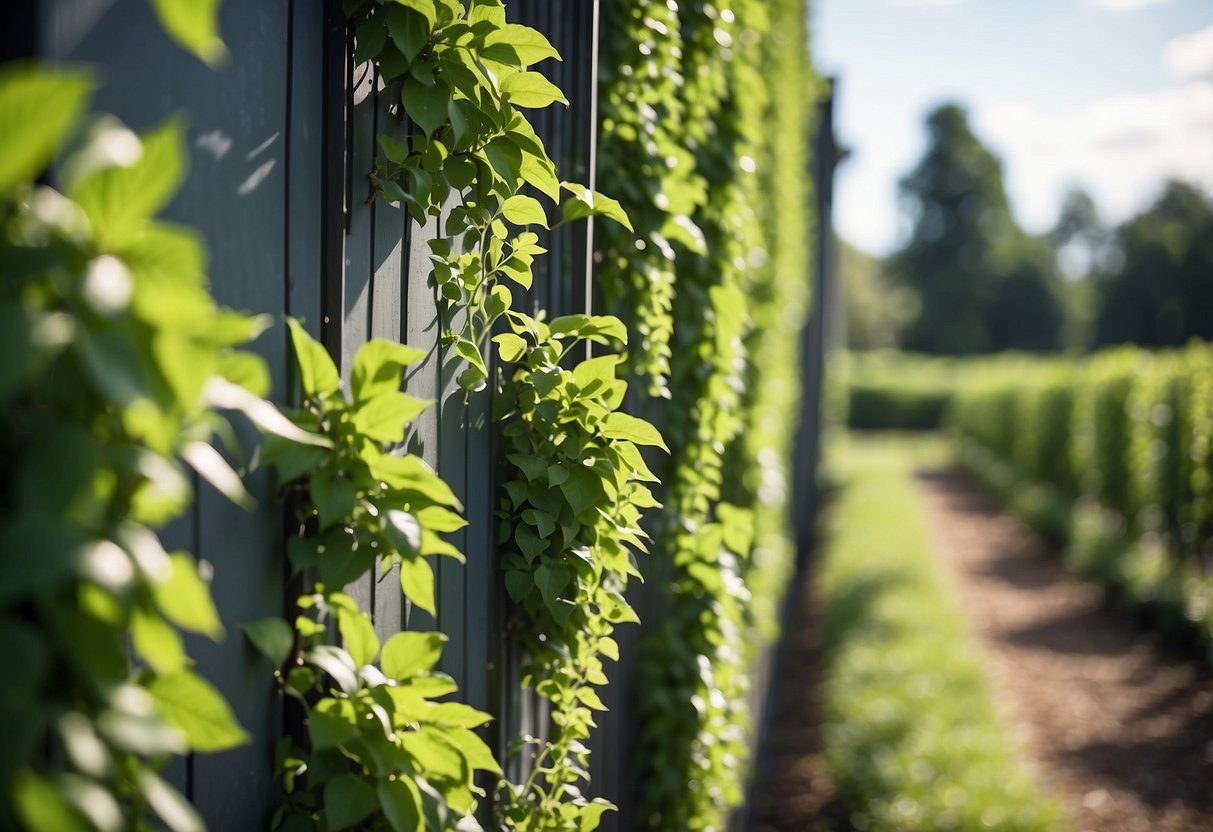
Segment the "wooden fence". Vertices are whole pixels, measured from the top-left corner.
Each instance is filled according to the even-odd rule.
[[[352,64],[351,36],[338,3],[321,0],[232,0],[222,5],[220,25],[231,57],[216,71],[179,49],[164,35],[146,0],[38,0],[21,12],[21,33],[32,34],[36,56],[94,66],[101,84],[93,107],[143,131],[173,113],[187,124],[191,172],[166,216],[195,226],[209,244],[212,291],[221,305],[272,315],[277,323],[255,345],[271,366],[276,397],[291,397],[286,316],[298,317],[329,349],[347,378],[354,351],[369,338],[397,339],[428,352],[405,380],[408,393],[436,401],[415,423],[410,448],[438,471],[464,504],[469,525],[451,539],[467,556],[466,567],[442,557],[436,568],[438,621],[404,602],[392,577],[363,579],[349,591],[370,611],[381,639],[401,629],[440,629],[451,637],[440,668],[457,679],[464,701],[497,716],[490,741],[500,755],[509,738],[542,730],[541,706],[521,690],[518,649],[508,640],[493,543],[496,463],[490,395],[482,392],[467,403],[456,381],[457,362],[438,341],[441,324],[429,276],[428,241],[441,233],[437,219],[419,227],[401,208],[368,199],[378,132],[401,127],[402,109],[385,95],[372,67]],[[176,761],[166,775],[197,805],[212,830],[265,829],[280,790],[272,780],[273,743],[291,728],[268,664],[244,643],[235,624],[289,611],[282,552],[283,525],[268,471],[253,471],[247,483],[263,510],[244,512],[199,481],[193,512],[167,530],[166,545],[191,551],[213,567],[215,599],[230,636],[219,645],[198,639],[188,646],[202,673],[225,694],[253,741],[231,752]],[[544,71],[565,91],[573,106],[540,110],[533,121],[563,177],[594,186],[598,0],[512,0],[510,17],[545,32],[568,61],[546,62]],[[591,310],[593,224],[562,227],[543,243],[552,252],[538,262],[528,303],[556,315]],[[628,814],[629,681],[634,667],[625,661],[614,676],[593,757],[594,792],[621,803],[622,813],[605,818],[603,829],[632,829]],[[255,433],[246,426],[238,432],[246,448],[255,446]],[[625,652],[640,632],[620,633]]]

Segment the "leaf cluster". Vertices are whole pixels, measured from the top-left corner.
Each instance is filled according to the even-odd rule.
[[[404,204],[418,224],[445,213],[445,235],[430,244],[434,283],[441,299],[464,314],[444,334],[444,340],[467,364],[458,381],[469,392],[484,388],[488,381],[487,339],[495,322],[514,304],[512,288],[530,289],[534,258],[547,252],[534,229],[548,229],[551,221],[541,196],[560,208],[558,225],[592,216],[608,216],[625,225],[629,222],[616,201],[575,183],[559,181],[551,158],[523,111],[568,103],[562,92],[533,65],[561,57],[542,33],[521,24],[507,23],[502,0],[474,0],[466,7],[458,0],[346,0],[346,12],[355,22],[355,60],[372,62],[382,80],[392,86],[414,129],[408,137],[381,134],[378,139],[382,155],[372,176],[374,191],[393,202]]]
[[[212,443],[213,436],[231,437],[231,428],[216,409],[241,409],[272,426],[278,411],[264,401],[269,375],[258,358],[237,349],[264,329],[265,321],[219,308],[206,290],[204,247],[190,230],[154,219],[177,190],[186,169],[182,130],[172,121],[140,138],[112,118],[83,119],[94,81],[87,72],[14,65],[0,71],[0,319],[6,359],[0,371],[0,548],[0,655],[12,672],[0,697],[0,825],[41,831],[147,828],[150,813],[171,830],[198,830],[202,822],[187,801],[157,773],[172,755],[223,750],[248,741],[221,695],[192,668],[182,632],[219,640],[225,634],[208,589],[209,568],[185,552],[166,552],[157,530],[186,510],[192,499],[190,468],[236,502],[250,503],[237,474]],[[55,155],[58,188],[34,183]]]
[[[596,828],[609,803],[582,797],[577,783],[588,780],[588,739],[595,711],[605,709],[594,688],[608,683],[602,659],[618,660],[620,650],[612,635],[616,625],[639,620],[623,596],[629,580],[640,576],[633,552],[647,552],[647,534],[639,527],[643,509],[659,507],[647,484],[657,482],[641,454],[642,446],[666,447],[658,431],[648,422],[619,411],[628,385],[615,377],[620,358],[613,353],[585,359],[566,369],[562,363],[586,342],[626,341],[626,330],[618,319],[607,316],[569,315],[545,323],[514,312],[508,313],[511,331],[495,337],[501,355],[516,363],[512,374],[494,401],[494,416],[505,422],[503,491],[498,517],[506,588],[517,609],[530,655],[523,682],[551,702],[552,737],[522,743],[535,748],[529,780],[519,786],[507,785],[503,814],[512,828],[529,832],[582,832]]]
[[[439,700],[457,690],[452,678],[434,670],[447,638],[439,632],[400,632],[381,643],[369,614],[343,589],[368,574],[381,579],[395,570],[404,597],[414,606],[435,615],[433,571],[427,556],[463,557],[442,535],[465,526],[455,494],[419,457],[392,451],[404,438],[407,425],[430,404],[400,391],[402,370],[424,358],[424,352],[384,340],[368,340],[354,356],[349,396],[341,389],[338,370],[324,348],[296,321],[289,321],[304,403],[290,415],[303,440],[271,436],[261,450],[262,459],[276,470],[298,527],[286,546],[294,578],[309,588],[297,599],[298,614],[292,625],[274,618],[247,623],[245,634],[274,664],[282,690],[304,709],[307,737],[302,743],[289,736],[280,741],[276,760],[287,797],[274,818],[275,829],[357,830],[479,830],[473,815],[479,790],[474,783],[475,771],[501,772],[491,752],[474,730],[489,721],[488,715],[460,703]]]

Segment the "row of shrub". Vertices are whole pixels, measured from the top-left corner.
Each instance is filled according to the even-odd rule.
[[[998,719],[964,619],[937,572],[912,477],[917,455],[905,441],[871,437],[848,443],[831,463],[843,489],[829,516],[819,587],[824,596],[825,659],[829,675],[825,693],[825,754],[842,805],[854,829],[884,831],[1001,829],[1026,831],[1064,828],[1056,805],[1044,799]]]
[[[942,427],[952,396],[955,380],[962,365],[962,359],[928,356],[889,350],[879,350],[868,352],[838,352],[830,362],[830,405],[834,420],[856,430],[935,430]]]
[[[1213,344],[1195,343],[1183,349],[1154,353],[1134,347],[1117,348],[1079,359],[1022,357],[989,362],[980,373],[970,373],[957,391],[949,417],[960,442],[960,459],[1032,524],[1066,546],[1073,567],[1081,574],[1099,580],[1167,625],[1195,633],[1206,642],[1213,640]]]

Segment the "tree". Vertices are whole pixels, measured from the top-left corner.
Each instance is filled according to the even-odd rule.
[[[929,147],[921,162],[901,183],[902,200],[914,226],[909,241],[890,261],[893,277],[919,294],[919,311],[902,332],[902,347],[913,350],[949,354],[978,353],[1010,348],[1042,350],[1056,348],[1063,315],[1051,256],[1041,257],[1042,244],[1021,232],[1011,215],[1000,161],[974,134],[962,107],[952,104],[939,107],[928,115]]]
[[[1098,345],[1132,342],[1151,346],[1178,345],[1195,336],[1213,341],[1213,204],[1199,189],[1178,181],[1169,181],[1156,203],[1118,228],[1115,239],[1121,260],[1120,268],[1097,279],[1096,290],[1098,298],[1094,336]]]

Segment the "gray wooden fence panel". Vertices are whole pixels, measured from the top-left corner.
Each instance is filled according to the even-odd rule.
[[[209,246],[212,289],[221,304],[273,315],[280,323],[254,347],[268,360],[277,391],[283,391],[287,361],[285,333],[280,321],[288,311],[317,316],[318,275],[312,242],[318,238],[317,162],[318,55],[313,54],[320,34],[319,2],[298,0],[298,17],[290,0],[224,6],[220,23],[232,57],[220,71],[211,70],[170,42],[143,0],[90,3],[47,0],[39,4],[42,39],[39,55],[95,65],[104,84],[96,96],[94,109],[113,113],[137,130],[149,129],[173,113],[183,114],[191,160],[191,174],[165,216],[197,227]],[[238,622],[282,612],[281,523],[274,509],[273,485],[264,471],[246,481],[264,511],[250,515],[202,486],[192,516],[176,524],[166,536],[170,544],[192,551],[214,567],[214,597],[230,632],[222,645],[190,640],[200,671],[223,692],[252,738],[249,745],[220,755],[199,755],[169,768],[168,775],[192,797],[213,829],[263,829],[277,797],[272,781],[272,745],[281,732],[281,709],[268,664],[250,653],[236,629]],[[256,437],[247,425],[236,425],[243,446],[251,449]],[[291,280],[287,279],[287,252],[293,253]],[[287,137],[304,122],[313,130]],[[293,166],[299,175],[291,181],[286,171]]]

